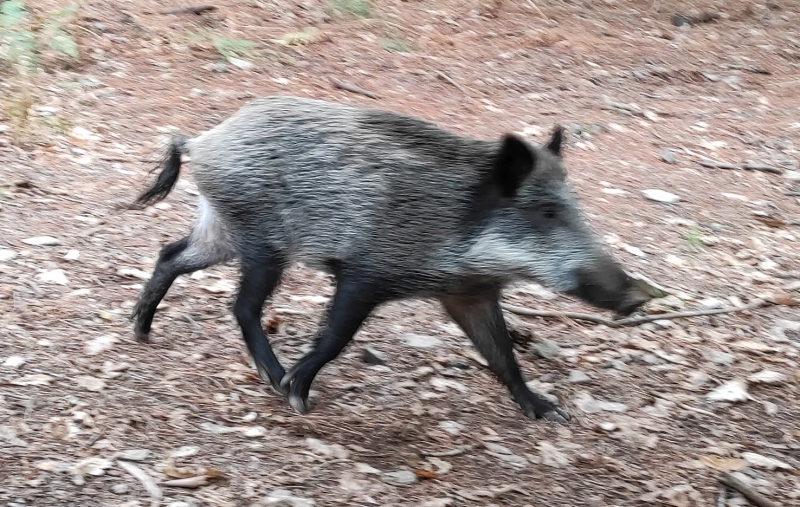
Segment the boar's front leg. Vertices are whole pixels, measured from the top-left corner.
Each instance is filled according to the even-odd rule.
[[[465,332],[478,350],[487,360],[491,369],[508,388],[512,396],[526,416],[533,419],[542,418],[556,422],[564,423],[571,418],[566,412],[527,387],[514,355],[512,341],[506,326],[499,303],[499,291],[493,288],[488,290],[465,295],[448,295],[440,298],[447,312]]]

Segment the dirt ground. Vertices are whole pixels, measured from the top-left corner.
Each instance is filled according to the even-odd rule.
[[[717,483],[727,471],[782,506],[800,505],[800,321],[797,307],[773,304],[751,311],[616,328],[563,318],[513,320],[519,335],[534,334],[517,352],[524,371],[536,389],[554,395],[574,419],[565,426],[525,419],[436,303],[403,301],[380,308],[341,357],[322,371],[314,386],[312,413],[301,417],[261,382],[251,367],[230,309],[237,278],[236,265],[216,267],[176,282],[156,317],[151,345],[135,343],[127,317],[161,246],[186,234],[193,220],[196,191],[187,172],[167,201],[144,210],[124,209],[145,185],[164,136],[176,127],[191,136],[210,128],[253,97],[270,94],[296,95],[414,114],[466,135],[490,139],[511,131],[542,143],[557,123],[570,129],[565,160],[590,222],[629,270],[649,276],[672,294],[649,305],[648,312],[737,305],[768,295],[790,305],[800,289],[798,136],[800,132],[800,7],[791,0],[665,2],[657,0],[374,1],[366,18],[341,14],[320,1],[217,0],[211,12],[166,14],[161,11],[197,5],[186,1],[120,0],[85,2],[68,30],[80,46],[79,64],[42,60],[47,72],[25,78],[5,69],[0,76],[0,466],[1,506],[329,506],[613,505],[734,506],[748,501]],[[283,365],[292,364],[310,345],[332,285],[327,276],[294,267],[269,305],[264,319]],[[543,310],[601,313],[524,283],[506,291],[507,303]],[[214,37],[254,41],[245,64],[222,63]],[[783,173],[702,167],[702,161],[769,165]],[[424,349],[403,344],[409,333],[438,338],[440,346]],[[371,366],[361,359],[365,345],[387,354],[386,366]],[[645,199],[643,189],[665,190],[682,198],[671,204]],[[68,2],[29,1],[35,15],[52,12]],[[273,42],[310,27],[320,30],[289,46]],[[377,99],[334,88],[331,79],[372,91]],[[396,486],[393,472],[414,471],[414,484]],[[164,485],[166,480],[200,476],[192,488]],[[44,235],[58,242],[38,247],[24,241]],[[661,160],[664,149],[672,150],[674,164]]]

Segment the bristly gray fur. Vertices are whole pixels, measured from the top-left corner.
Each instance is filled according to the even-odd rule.
[[[251,102],[221,124],[186,143],[198,187],[217,214],[237,251],[268,245],[287,259],[328,271],[331,265],[348,266],[379,278],[390,277],[403,295],[438,293],[476,276],[503,282],[519,278],[535,278],[566,290],[573,286],[568,271],[599,256],[567,185],[560,159],[546,149],[528,146],[535,158],[535,168],[513,203],[493,195],[488,182],[502,144],[458,136],[420,119],[384,111],[358,109],[316,100],[285,97],[266,97]],[[557,225],[537,223],[536,211],[543,202],[560,210]]]

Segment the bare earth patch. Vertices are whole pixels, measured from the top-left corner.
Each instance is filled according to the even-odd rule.
[[[161,14],[194,4],[131,0],[85,3],[70,30],[82,53],[72,68],[46,61],[48,72],[26,80],[5,70],[0,75],[0,468],[0,501],[7,506],[183,506],[350,505],[567,505],[742,505],[745,499],[717,482],[726,470],[781,506],[800,505],[800,321],[795,303],[800,289],[800,175],[797,171],[800,128],[800,8],[791,0],[696,2],[512,0],[485,3],[382,0],[371,3],[367,18],[332,11],[323,2],[217,1],[212,11]],[[614,329],[572,319],[513,319],[523,369],[536,389],[554,395],[575,418],[566,426],[526,420],[480,361],[464,336],[431,301],[407,301],[380,307],[344,354],[318,376],[311,414],[299,417],[259,379],[246,356],[230,307],[236,284],[236,266],[221,266],[178,280],[157,313],[150,345],[135,343],[127,316],[162,244],[183,237],[192,225],[196,192],[187,174],[167,201],[141,211],[124,208],[145,185],[163,136],[176,128],[191,136],[210,128],[253,97],[271,94],[297,95],[415,114],[465,135],[490,138],[512,131],[542,143],[556,123],[571,129],[565,158],[589,219],[624,265],[666,287],[673,296],[651,303],[651,312],[740,304],[778,293],[783,303],[745,312]],[[289,271],[264,316],[280,359],[288,366],[310,347],[332,284],[328,277],[297,267]],[[539,310],[594,312],[579,303],[528,285],[508,289],[506,302]],[[775,172],[704,167],[699,161],[770,166]],[[361,357],[365,345],[385,354],[386,365],[369,365]],[[440,340],[433,349],[408,346],[409,333]],[[31,1],[35,15],[66,6],[67,1]],[[649,188],[679,196],[672,204],[644,197]]]

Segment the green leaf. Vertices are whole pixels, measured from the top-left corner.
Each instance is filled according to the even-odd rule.
[[[24,2],[20,0],[8,0],[0,4],[0,26],[6,28],[10,28],[15,26],[25,19],[27,15]]]
[[[50,43],[50,48],[56,51],[70,56],[76,59],[79,59],[78,46],[74,40],[63,32],[59,31],[52,36]]]

